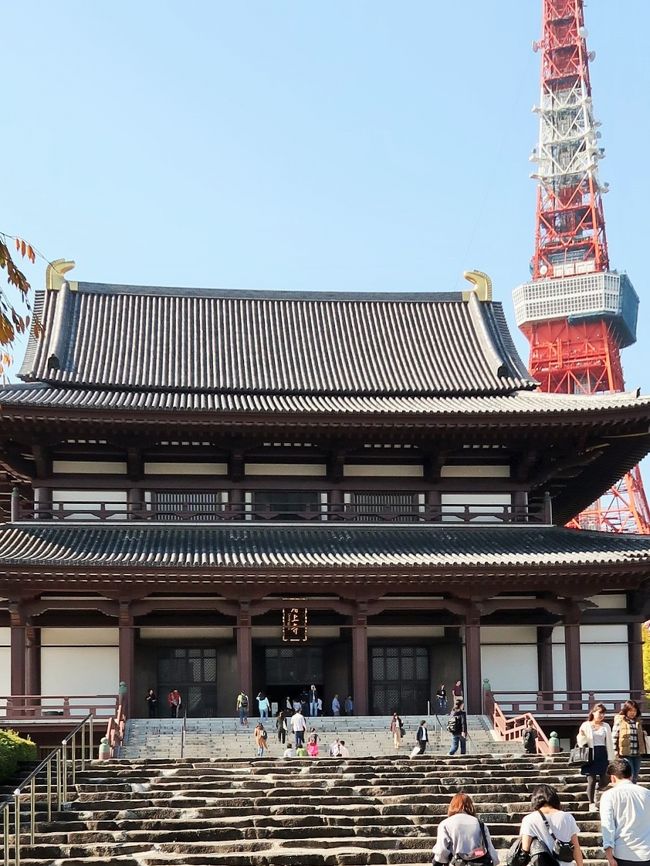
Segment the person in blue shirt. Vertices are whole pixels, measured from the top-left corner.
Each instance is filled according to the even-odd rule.
[[[352,716],[354,711],[354,706],[352,696],[348,695],[345,701],[344,708],[345,706],[345,714],[348,716]]]
[[[333,716],[340,716],[341,706],[338,694],[335,694],[332,700],[331,707]]]

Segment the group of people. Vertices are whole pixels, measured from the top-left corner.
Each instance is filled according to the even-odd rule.
[[[459,749],[462,755],[466,755],[468,733],[467,718],[462,697],[458,697],[455,702],[447,722],[447,729],[451,736],[451,743],[449,755],[455,755]],[[394,712],[390,721],[389,728],[393,741],[394,748],[399,751],[406,733],[403,721],[398,712]],[[411,753],[411,757],[424,754],[429,740],[429,733],[426,719],[422,719],[416,731],[416,744]]]
[[[276,730],[279,746],[284,747],[283,758],[300,757],[318,757],[320,752],[320,736],[313,726],[307,732],[307,723],[305,717],[299,709],[290,718],[284,711],[280,711],[276,718]],[[258,757],[264,757],[269,748],[268,735],[261,718],[253,732]],[[328,753],[329,757],[349,757],[349,751],[344,740],[335,739],[329,748]],[[288,739],[289,731],[292,735],[294,740]]]
[[[299,712],[305,717],[323,717],[323,700],[319,693],[316,685],[312,684],[308,689],[304,689],[296,698],[287,695],[284,708],[280,711],[286,716]],[[339,694],[334,694],[331,703],[331,712],[333,716],[350,716],[354,715],[354,702],[352,696],[348,695],[342,703]],[[236,697],[236,709],[241,726],[248,725],[249,709],[249,697],[242,688]],[[265,691],[259,691],[256,697],[258,709],[258,715],[260,719],[270,718],[272,711],[272,705],[268,695]]]
[[[181,695],[177,688],[173,688],[168,694],[167,699],[170,714],[172,718],[177,718],[181,716],[182,699]],[[149,718],[153,718],[157,717],[158,703],[158,698],[154,689],[150,688],[145,697],[145,701],[147,708]]]
[[[610,788],[601,795],[600,814],[603,849],[610,866],[648,866],[650,862],[650,791],[632,783],[632,765],[624,758],[616,758],[607,764],[606,773]],[[580,844],[578,827],[573,814],[563,810],[558,792],[551,785],[541,784],[534,789],[531,796],[531,812],[524,816],[519,831],[519,838],[506,857],[506,866],[546,866],[568,862],[583,866],[583,856]],[[439,825],[433,853],[433,863],[460,866],[469,862],[486,866],[496,866],[500,860],[487,827],[478,817],[471,797],[465,793],[457,793],[452,798],[445,818]]]

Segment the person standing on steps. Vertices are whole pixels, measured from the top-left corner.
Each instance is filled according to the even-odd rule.
[[[632,767],[626,759],[618,758],[608,764],[607,771],[612,787],[603,793],[600,800],[600,813],[603,848],[610,866],[648,866],[650,862],[650,790],[632,783]]]
[[[522,850],[533,857],[532,863],[546,863],[575,862],[577,866],[583,866],[583,857],[578,838],[578,829],[574,816],[568,812],[562,810],[559,795],[553,787],[545,784],[536,787],[531,794],[531,806],[533,811],[523,818],[519,834],[522,844]],[[560,856],[551,855],[558,843],[563,850],[559,852]],[[537,859],[536,854],[540,855]]]
[[[158,700],[155,692],[153,688],[150,688],[145,698],[148,710],[148,718],[155,718],[157,714],[157,706]]]
[[[396,751],[399,751],[401,745],[401,741],[404,734],[404,729],[402,720],[398,713],[394,712],[389,726],[393,739],[393,743]]]
[[[270,710],[270,703],[268,698],[265,692],[260,691],[256,698],[258,705],[258,710],[259,718],[268,718]]]
[[[239,716],[240,724],[241,726],[248,725],[248,718],[249,700],[247,695],[242,688],[239,693],[236,700],[236,708]]]
[[[538,734],[533,721],[530,717],[526,722],[524,730],[522,733],[522,739],[524,750],[527,754],[537,754],[537,742]]]
[[[348,695],[344,702],[345,714],[347,716],[354,716],[354,704],[352,696]]]
[[[318,714],[318,695],[316,685],[312,684],[309,691],[309,713],[311,717],[316,717]]]
[[[447,696],[445,684],[441,683],[436,693],[436,700],[437,708],[438,712],[445,713],[447,710]]]
[[[428,734],[427,723],[425,719],[422,719],[416,733],[416,738],[419,749],[418,755],[424,755],[429,739]]]
[[[469,855],[481,851],[490,858],[493,866],[497,866],[499,859],[486,826],[478,819],[472,799],[468,794],[462,792],[454,795],[448,807],[447,816],[438,826],[436,841],[433,851],[433,864],[446,864],[457,862],[456,858],[463,859]]]
[[[340,716],[341,706],[338,694],[335,694],[332,700],[331,707],[333,716]]]
[[[291,730],[295,737],[296,750],[300,747],[304,746],[304,738],[306,727],[306,720],[300,710],[297,710],[291,718]]]
[[[276,726],[278,741],[281,745],[285,745],[287,734],[287,719],[284,711],[281,710],[278,714],[276,718]]]
[[[609,724],[605,722],[606,708],[602,703],[597,703],[592,708],[587,719],[580,727],[576,740],[578,746],[588,746],[590,750],[590,761],[581,767],[580,773],[587,778],[587,789],[589,808],[594,812],[596,808],[596,784],[601,792],[608,783],[607,765],[615,758],[612,734]]]
[[[632,767],[632,782],[636,784],[638,780],[642,756],[647,754],[639,704],[632,699],[624,702],[614,719],[612,735],[614,750],[617,757],[625,758]]]
[[[465,755],[467,748],[467,718],[462,700],[457,700],[447,722],[447,728],[452,737],[451,747],[448,755],[455,755],[460,747],[461,755]]]
[[[457,680],[452,688],[452,697],[454,704],[460,701],[464,701],[464,696],[463,691],[462,680]]]
[[[181,695],[177,688],[174,688],[168,695],[168,703],[170,710],[170,714],[172,718],[178,718],[182,701]]]
[[[268,748],[268,735],[261,721],[259,721],[254,730],[254,737],[257,747],[257,757],[264,757],[264,753]]]

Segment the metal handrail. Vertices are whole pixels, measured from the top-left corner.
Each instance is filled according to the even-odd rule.
[[[48,823],[52,816],[52,802],[55,798],[59,810],[67,800],[69,765],[71,769],[72,785],[76,782],[77,762],[81,762],[81,770],[85,769],[86,760],[92,760],[93,738],[93,717],[90,713],[62,740],[61,745],[49,753],[28,775],[15,789],[12,796],[5,799],[0,805],[2,816],[3,838],[3,858],[4,866],[10,866],[11,807],[13,803],[14,866],[20,866],[21,858],[21,824],[22,820],[21,799],[24,794],[24,789],[29,785],[29,844],[33,846],[35,842],[36,814],[36,779],[44,769],[46,773],[46,797]],[[80,732],[81,737],[80,750],[80,759],[77,758],[77,736]],[[71,750],[71,758],[67,757],[69,746]],[[86,729],[88,733],[88,738],[86,743]],[[53,793],[53,782],[56,789]],[[88,756],[86,759],[86,745]]]

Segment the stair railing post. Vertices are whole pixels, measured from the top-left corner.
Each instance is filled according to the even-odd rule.
[[[19,788],[14,791],[14,842],[14,860],[15,866],[20,866],[20,830],[21,818],[20,795]]]
[[[52,808],[52,761],[48,760],[46,768],[46,780],[47,802],[47,810],[48,822],[51,822]]]
[[[34,847],[35,841],[35,826],[36,804],[36,778],[32,776],[30,787],[30,845]]]
[[[67,802],[67,745],[66,740],[62,740],[62,750],[61,748],[62,755],[61,766],[62,764],[62,791],[63,803]]]
[[[88,757],[90,763],[93,759],[94,729],[94,718],[91,714],[89,721],[89,740]]]

